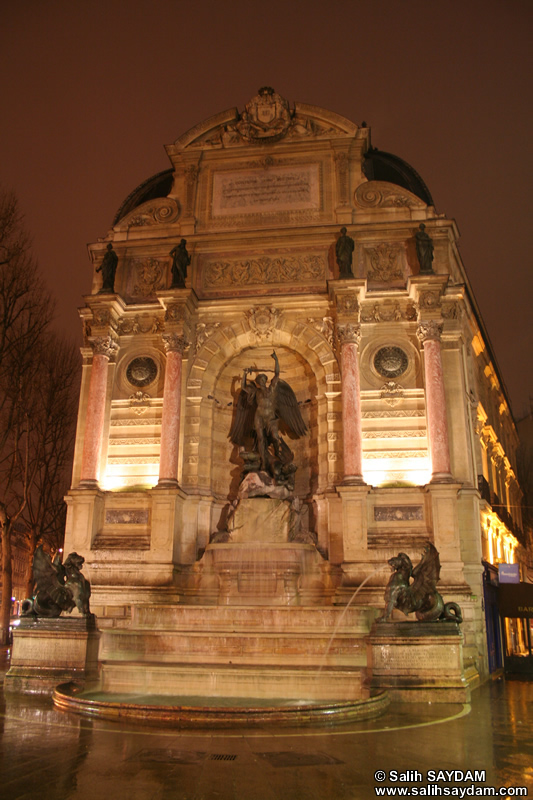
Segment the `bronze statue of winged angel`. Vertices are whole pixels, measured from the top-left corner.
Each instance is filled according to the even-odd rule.
[[[249,382],[248,375],[252,372],[257,372],[257,368],[249,367],[244,369],[235,415],[229,435],[230,441],[245,448],[251,438],[255,433],[255,446],[252,453],[242,453],[248,464],[248,471],[266,470],[276,481],[286,482],[287,476],[294,473],[296,469],[291,463],[294,455],[279,433],[280,420],[296,438],[302,437],[307,431],[307,427],[302,417],[296,396],[288,383],[280,379],[280,369],[277,355],[273,351],[272,356],[275,363],[274,375],[269,384],[267,375],[263,373],[257,374],[255,380]]]

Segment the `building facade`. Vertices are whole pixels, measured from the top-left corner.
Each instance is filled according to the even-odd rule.
[[[464,663],[471,676],[488,674],[482,563],[525,562],[516,471],[517,431],[457,246],[458,232],[454,221],[436,212],[428,189],[415,170],[399,158],[371,147],[370,130],[324,109],[298,103],[293,106],[266,86],[239,112],[235,108],[202,122],[166,148],[172,167],[141,184],[123,203],[106,237],[88,248],[94,267],[93,288],[80,312],[85,336],[79,418],[65,549],[83,554],[93,589],[93,606],[102,626],[128,626],[133,606],[145,603],[239,602],[240,585],[225,596],[220,573],[208,592],[201,572],[210,543],[224,530],[238,494],[243,459],[228,437],[244,368],[273,369],[272,351],[278,355],[282,377],[293,388],[309,434],[290,442],[297,468],[294,492],[303,526],[324,562],[313,594],[299,597],[298,575],[286,602],[346,604],[365,580],[355,602],[382,607],[386,560],[402,550],[416,563],[428,539],[439,549],[441,565],[440,592],[463,607]]]

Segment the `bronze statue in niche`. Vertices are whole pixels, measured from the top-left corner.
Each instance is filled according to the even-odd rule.
[[[239,453],[245,462],[243,477],[255,472],[265,484],[273,482],[274,486],[285,486],[290,493],[294,488],[294,477],[297,467],[293,464],[294,454],[281,436],[279,430],[280,421],[298,439],[307,433],[307,427],[302,417],[295,394],[288,383],[280,379],[280,369],[277,355],[273,351],[272,356],[275,363],[274,375],[269,384],[266,374],[260,372],[252,382],[247,377],[253,372],[258,372],[257,368],[249,367],[244,369],[235,415],[229,435],[230,440],[244,449]]]

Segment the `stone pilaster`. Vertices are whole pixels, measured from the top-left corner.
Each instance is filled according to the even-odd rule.
[[[118,350],[118,345],[110,335],[90,340],[93,351],[93,356],[86,416],[85,431],[80,479],[80,487],[94,488],[98,486],[100,462],[105,416],[107,379],[108,365],[110,360],[115,358]]]
[[[358,347],[361,336],[360,327],[351,323],[337,325],[337,333],[341,350],[342,393],[343,437],[344,463],[344,477],[343,484],[364,484],[362,473],[362,424],[360,394],[360,384],[358,354]]]
[[[163,334],[163,339],[167,355],[167,361],[165,375],[163,403],[159,478],[158,487],[178,487],[177,479],[178,467],[181,398],[182,355],[188,344],[186,337],[176,333]]]
[[[431,320],[420,323],[417,330],[417,335],[423,346],[424,353],[426,399],[426,407],[429,443],[432,471],[432,482],[449,481],[451,477],[451,472],[444,379],[440,340],[442,332],[442,323]]]

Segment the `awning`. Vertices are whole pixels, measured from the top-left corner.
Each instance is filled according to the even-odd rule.
[[[533,584],[524,583],[518,584],[504,584],[499,586],[498,591],[498,603],[500,615],[504,617],[515,618],[533,618]]]

